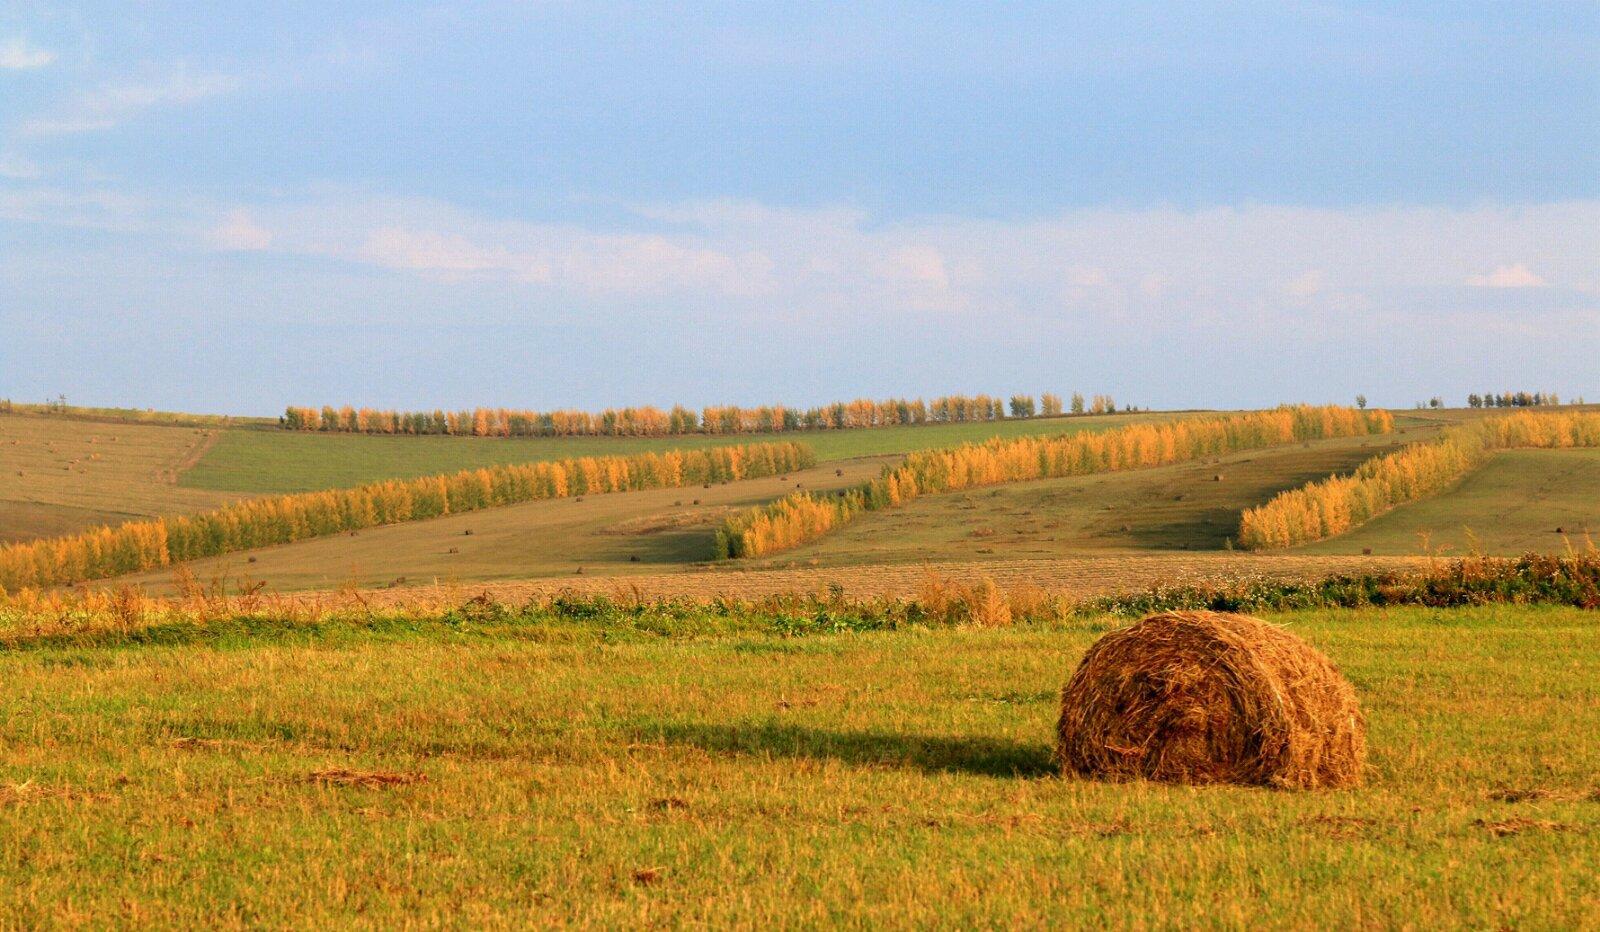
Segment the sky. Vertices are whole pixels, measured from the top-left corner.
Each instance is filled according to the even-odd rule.
[[[551,408],[637,404],[820,403],[847,398],[1077,390],[1156,408],[1263,406],[1287,401],[1462,402],[1469,391],[1530,389],[1600,400],[1600,4],[1592,2],[1188,3],[366,3],[0,3],[0,398],[268,415],[290,404]]]

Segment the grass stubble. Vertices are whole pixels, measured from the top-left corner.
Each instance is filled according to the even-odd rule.
[[[1125,620],[1092,612],[1045,615],[981,587],[943,595],[954,623],[906,618],[877,630],[845,623],[846,606],[803,623],[717,609],[606,611],[582,600],[537,620],[482,601],[434,616],[284,621],[263,615],[125,620],[69,633],[11,618],[0,661],[0,926],[710,924],[1243,926],[1593,927],[1600,912],[1600,743],[1583,738],[1600,733],[1600,626],[1593,612],[1567,606],[1309,608],[1269,617],[1325,652],[1354,684],[1369,722],[1369,767],[1363,787],[1309,792],[1091,781],[1060,777],[1050,758],[1059,689],[1093,641]]]

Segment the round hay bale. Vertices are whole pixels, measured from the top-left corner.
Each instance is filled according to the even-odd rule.
[[[1363,774],[1366,724],[1352,687],[1325,655],[1285,629],[1248,616],[1204,611],[1155,614],[1132,626],[1109,633],[1092,645],[1063,691],[1056,759],[1064,772],[1109,779],[1145,779],[1176,783],[1232,783],[1287,788],[1339,787],[1359,783]]]

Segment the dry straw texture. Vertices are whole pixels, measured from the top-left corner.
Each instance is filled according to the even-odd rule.
[[[1249,616],[1194,610],[1153,615],[1136,624],[1105,635],[1091,647],[1063,692],[1056,757],[1064,772],[1111,779],[1142,778],[1171,783],[1231,783],[1302,789],[1354,785],[1362,780],[1366,727],[1353,688],[1323,654],[1288,631]]]

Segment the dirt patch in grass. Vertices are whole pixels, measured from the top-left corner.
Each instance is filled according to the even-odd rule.
[[[1301,819],[1299,825],[1315,829],[1320,833],[1332,838],[1347,839],[1362,837],[1370,833],[1378,824],[1377,820],[1365,817],[1319,814]]]
[[[739,509],[729,506],[711,506],[689,511],[678,511],[660,514],[647,515],[619,522],[604,529],[601,533],[622,536],[639,536],[708,527],[719,523]]]
[[[1474,825],[1487,831],[1496,838],[1503,838],[1531,831],[1541,831],[1560,832],[1571,831],[1575,828],[1569,824],[1546,819],[1517,818],[1492,820],[1481,819],[1475,820]]]
[[[418,772],[362,771],[339,768],[315,771],[307,776],[307,782],[323,785],[360,787],[369,789],[394,787],[426,783],[428,779],[426,775]]]
[[[0,806],[13,806],[48,800],[85,801],[103,801],[112,798],[109,793],[90,791],[67,785],[49,785],[27,782],[0,785]]]
[[[1545,801],[1576,801],[1583,800],[1600,802],[1600,789],[1511,788],[1507,787],[1490,791],[1486,796],[1491,800],[1499,802],[1514,803]]]

